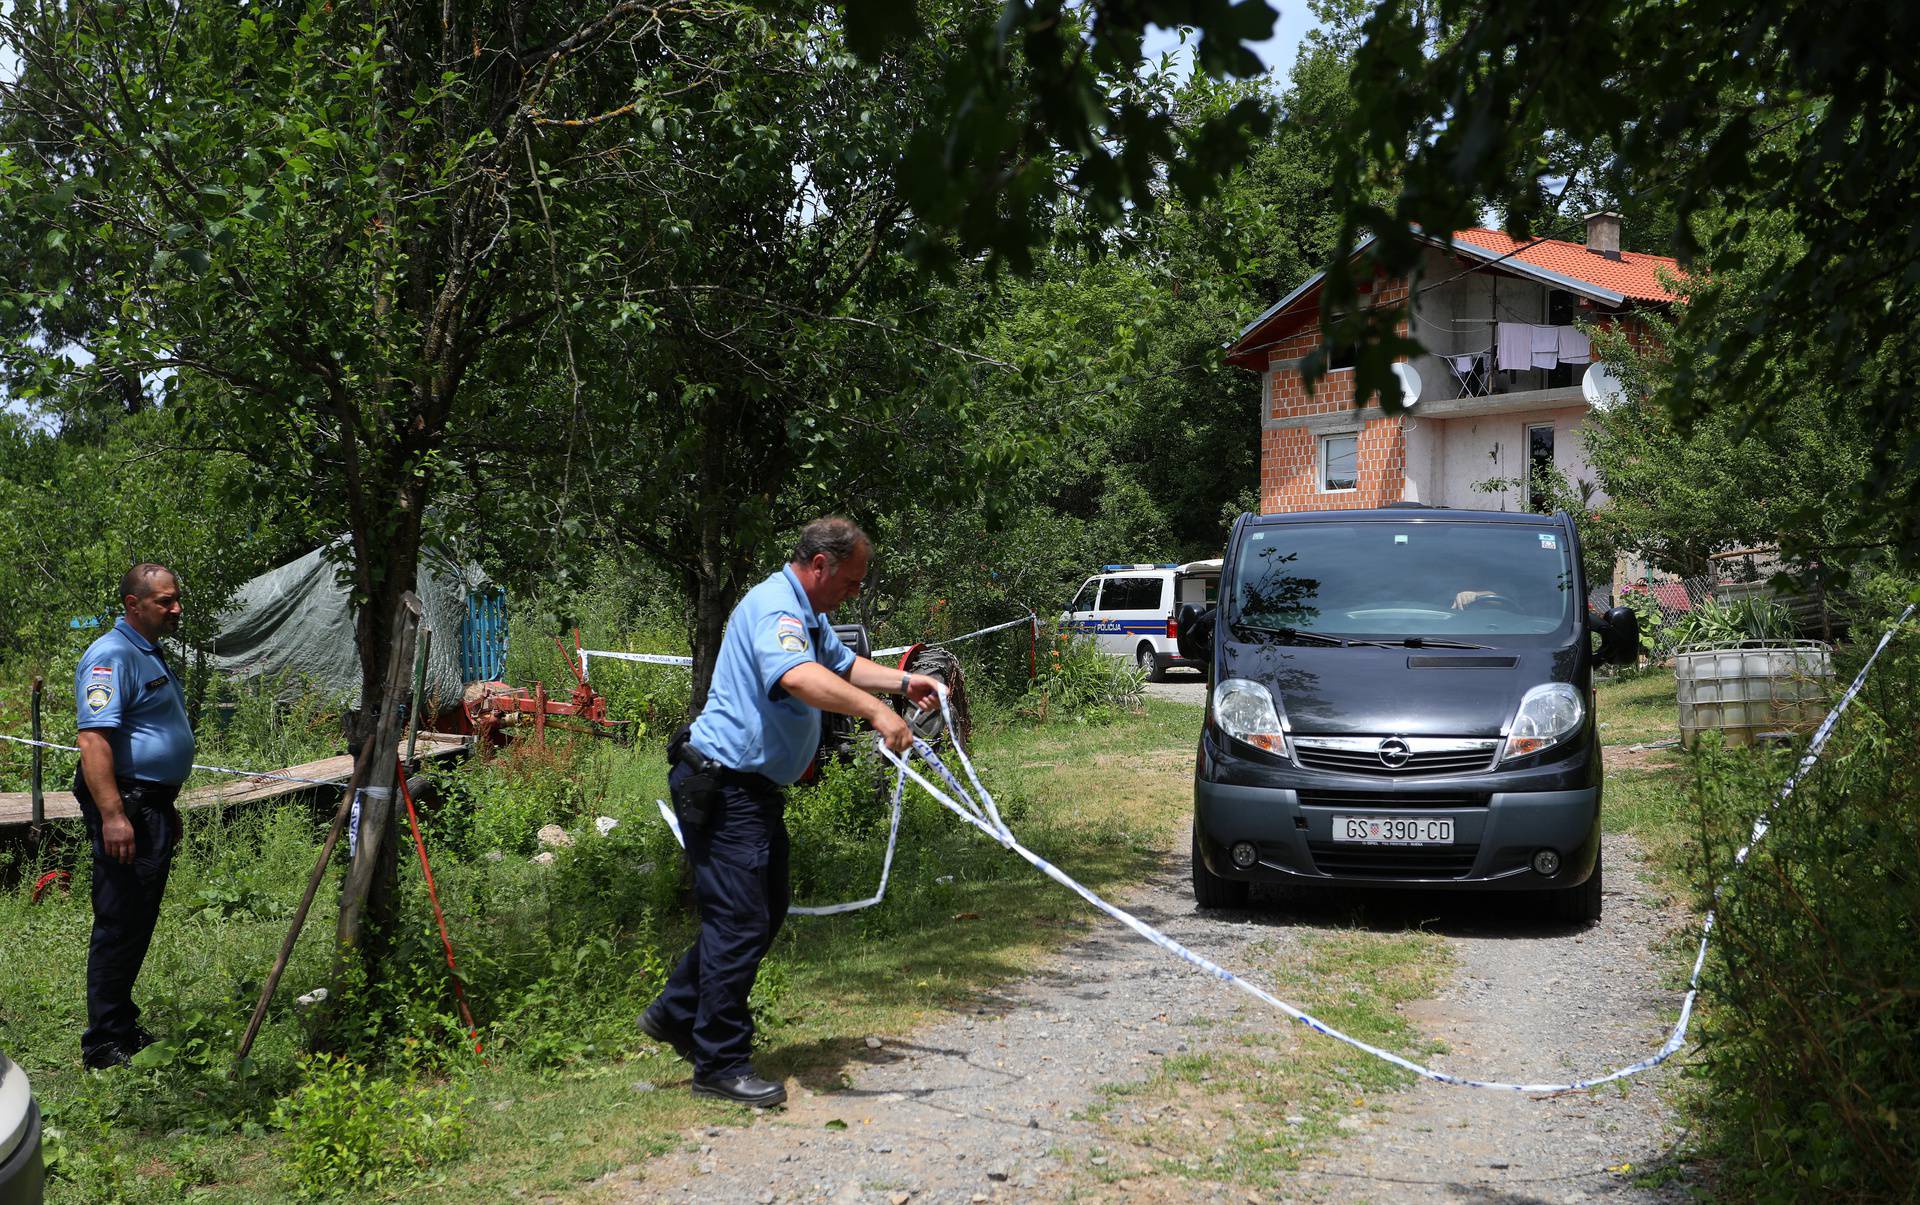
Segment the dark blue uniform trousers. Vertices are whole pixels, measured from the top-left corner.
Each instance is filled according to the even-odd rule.
[[[84,779],[76,773],[75,793],[92,842],[92,903],[94,918],[87,965],[87,1027],[82,1037],[83,1056],[116,1042],[130,1052],[140,1014],[130,995],[151,942],[180,829],[180,818],[174,804],[180,787],[125,779],[118,780],[125,811],[134,831],[135,858],[129,866],[109,856],[104,848],[101,815]]]
[[[670,1031],[691,1035],[695,1073],[699,1079],[722,1079],[749,1073],[754,1027],[748,1001],[759,966],[783,924],[790,901],[789,841],[784,819],[784,792],[770,780],[731,775],[723,782],[709,806],[707,824],[693,828],[680,816],[701,924],[695,941],[680,959],[652,1010]],[[683,763],[672,770],[675,782],[692,771]]]

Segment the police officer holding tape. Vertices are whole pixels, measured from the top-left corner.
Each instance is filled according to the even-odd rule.
[[[87,967],[87,1027],[82,1037],[83,1062],[92,1070],[121,1064],[151,1042],[130,996],[156,923],[174,849],[181,838],[181,821],[174,802],[191,769],[195,746],[181,684],[156,641],[177,632],[181,619],[180,584],[164,565],[144,563],[131,567],[119,583],[125,614],[84,652],[76,670],[75,691],[80,759],[73,788],[92,841],[92,902],[94,917]]]
[[[820,743],[822,709],[866,719],[890,749],[903,753],[913,742],[908,724],[872,692],[902,693],[923,709],[938,705],[934,679],[900,672],[853,653],[836,636],[825,614],[859,593],[872,553],[871,541],[859,527],[844,518],[826,517],[804,527],[788,565],[749,591],[730,616],[703,711],[669,746],[669,783],[691,866],[701,927],[660,995],[638,1019],[639,1029],[694,1063],[693,1091],[762,1108],[785,1101],[785,1086],[758,1077],[750,1061],[754,1028],[747,1002],[758,968],[781,926],[790,902],[788,835],[783,821],[784,787],[802,776]]]

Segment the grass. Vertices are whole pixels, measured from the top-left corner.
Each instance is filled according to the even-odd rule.
[[[638,1038],[630,1024],[693,929],[673,876],[679,864],[651,804],[665,789],[660,749],[598,747],[571,762],[514,775],[487,767],[466,772],[497,796],[489,806],[560,809],[580,842],[553,866],[532,865],[524,849],[482,857],[439,815],[426,817],[443,901],[487,1041],[486,1061],[462,1055],[415,866],[403,866],[403,984],[389,986],[376,1056],[380,1071],[437,1096],[465,1098],[465,1155],[372,1194],[387,1199],[599,1195],[598,1182],[680,1144],[690,1126],[747,1123],[748,1112],[689,1096],[686,1066]],[[273,1106],[299,1084],[310,1019],[291,997],[327,981],[335,882],[325,886],[257,1049],[253,1076],[228,1085],[224,1067],[316,849],[316,825],[303,809],[193,814],[139,994],[152,1027],[179,1049],[164,1066],[88,1076],[76,1066],[89,912],[83,867],[70,896],[29,905],[24,874],[0,895],[0,1045],[29,1071],[56,1136],[53,1200],[285,1200],[290,1137],[272,1125]],[[906,1033],[1029,970],[1040,957],[1098,922],[1083,905],[916,794],[911,799],[887,902],[849,917],[792,919],[766,963],[754,1003],[762,1026],[761,1070],[832,1092],[859,1061],[865,1035]],[[1115,1150],[1092,1180],[1159,1174],[1269,1184],[1337,1134],[1346,1113],[1379,1108],[1407,1077],[1345,1046],[1263,1016],[1258,1026],[1215,1032],[1141,1082],[1113,1087],[1100,1117]],[[1022,840],[1094,889],[1112,892],[1183,843],[1198,718],[1196,708],[1149,698],[1141,711],[1108,726],[985,724],[976,739],[980,769]],[[1398,1006],[1433,991],[1450,965],[1442,939],[1419,931],[1375,932],[1337,928],[1262,954],[1254,967],[1290,998],[1359,1036],[1405,1052],[1424,1048]],[[869,894],[879,869],[885,806],[856,792],[795,809],[797,899],[816,904]],[[1609,785],[1608,824],[1638,832],[1662,865],[1681,866],[1689,834],[1675,764],[1615,769]],[[1654,740],[1663,684],[1657,677],[1600,686],[1601,720]],[[617,837],[597,844],[590,816],[618,817]]]
[[[1105,1088],[1103,1102],[1090,1112],[1112,1140],[1102,1165],[1083,1169],[1093,1178],[1128,1188],[1137,1177],[1156,1175],[1230,1183],[1238,1189],[1292,1186],[1288,1177],[1306,1157],[1335,1139],[1350,1114],[1387,1109],[1387,1096],[1413,1082],[1411,1074],[1259,1008],[1251,1025],[1225,1025],[1217,1033],[1193,1035],[1194,1051],[1164,1058],[1151,1078]],[[1453,963],[1443,939],[1433,933],[1340,929],[1303,933],[1297,945],[1284,952],[1270,946],[1257,954],[1247,971],[1273,979],[1276,993],[1355,1037],[1416,1056],[1438,1052],[1440,1045],[1422,1039],[1400,1009],[1435,992]]]
[[[1595,683],[1596,704],[1602,744],[1611,746],[1628,745],[1677,737],[1677,706],[1674,680],[1670,671],[1655,668],[1632,675],[1597,679]]]
[[[433,1094],[465,1097],[466,1156],[374,1195],[494,1200],[510,1192],[570,1195],[676,1144],[689,1125],[745,1123],[750,1114],[686,1094],[687,1067],[638,1038],[630,1023],[693,928],[677,900],[632,924],[582,920],[595,857],[613,858],[610,890],[621,887],[619,858],[668,859],[651,801],[664,788],[659,749],[598,749],[568,771],[585,799],[578,846],[553,866],[534,866],[522,853],[464,858],[439,843],[434,863],[453,936],[488,1043],[487,1061],[461,1055],[415,866],[402,865],[405,983],[390,987],[377,1055],[383,1071]],[[291,998],[327,981],[335,881],[324,887],[256,1049],[253,1075],[229,1085],[224,1068],[316,850],[316,826],[304,810],[192,814],[139,991],[149,1025],[176,1051],[164,1065],[91,1076],[77,1067],[89,912],[83,860],[70,895],[30,905],[24,875],[1,894],[0,1045],[28,1071],[54,1134],[53,1200],[285,1200],[288,1136],[272,1127],[273,1104],[297,1086],[310,1017]],[[849,917],[792,919],[765,965],[754,1003],[762,1023],[761,1070],[820,1092],[837,1088],[867,1034],[903,1033],[1030,968],[1037,958],[1093,923],[1084,906],[922,798],[909,809],[887,902]],[[1108,728],[995,726],[977,737],[980,769],[1024,841],[1099,891],[1129,882],[1172,841],[1188,806],[1195,710],[1158,700]],[[818,854],[799,901],[824,902],[869,894],[880,865],[882,809],[865,832]],[[627,845],[603,856],[583,820],[594,813],[619,817]]]

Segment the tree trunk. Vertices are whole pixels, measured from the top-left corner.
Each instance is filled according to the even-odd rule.
[[[410,685],[408,673],[422,616],[420,601],[409,589],[401,593],[389,615],[386,637],[388,656],[379,675],[386,685],[373,711],[378,719],[357,753],[354,780],[362,790],[355,853],[343,885],[337,931],[334,1000],[341,1001],[355,969],[361,972],[360,982],[369,986],[378,980],[385,947],[391,939],[393,894],[397,883],[397,844],[393,801],[404,704]],[[330,1011],[322,1031],[329,1029],[336,1014]]]

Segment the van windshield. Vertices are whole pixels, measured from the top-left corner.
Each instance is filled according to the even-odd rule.
[[[1563,531],[1547,525],[1429,521],[1408,524],[1331,521],[1248,528],[1236,560],[1232,619],[1248,627],[1309,631],[1332,636],[1381,639],[1430,638],[1482,643],[1547,643],[1541,637],[1564,638],[1576,613],[1571,562]]]

